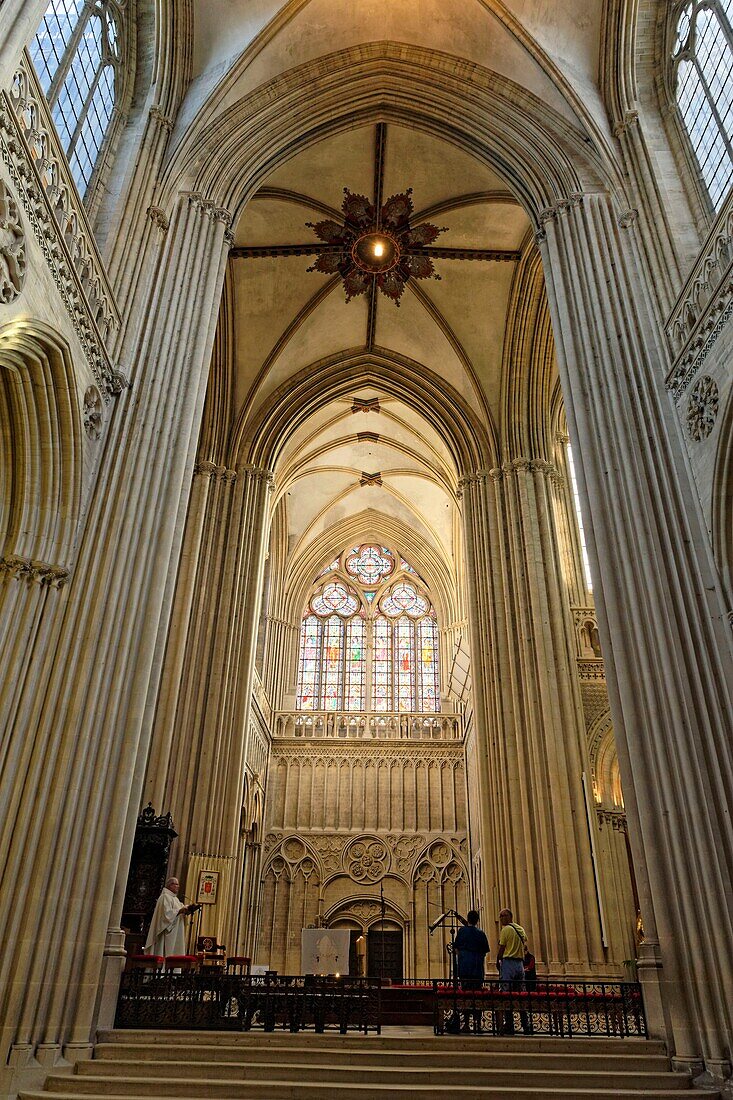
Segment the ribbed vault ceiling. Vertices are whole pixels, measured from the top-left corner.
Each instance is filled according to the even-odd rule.
[[[505,405],[508,370],[505,337],[522,260],[535,249],[528,218],[502,180],[484,165],[449,143],[392,122],[364,125],[311,146],[278,169],[255,194],[239,222],[230,260],[228,304],[232,335],[232,399],[241,425],[285,393],[292,379],[330,359],[372,353],[400,370],[405,363],[440,382],[446,403],[463,402],[487,434],[496,436]],[[289,437],[278,457],[276,501],[285,513],[283,529],[291,559],[308,559],[308,547],[365,510],[419,536],[452,570],[459,559],[458,478],[447,436],[406,394],[404,399],[356,380],[351,393],[323,401]],[[339,216],[345,186],[373,200],[412,188],[415,224],[427,219],[445,230],[434,247],[465,250],[465,259],[435,255],[434,264],[440,279],[409,280],[399,306],[376,291],[347,302],[341,278],[308,271],[316,256],[283,252],[283,247],[317,243],[306,223]],[[376,522],[370,537],[382,537]]]

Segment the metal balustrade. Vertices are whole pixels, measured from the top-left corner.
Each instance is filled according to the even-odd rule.
[[[461,715],[448,713],[313,711],[280,711],[275,714],[273,721],[273,737],[280,738],[387,740],[445,740],[460,741],[463,737],[463,720]]]
[[[464,1031],[472,1031],[496,1035],[527,1034],[567,1038],[592,1036],[613,1038],[646,1037],[647,1030],[641,988],[638,983],[547,981],[527,985],[524,989],[512,988],[512,982],[483,981],[478,988],[464,989],[457,983],[446,983],[436,979],[434,983],[434,1030],[436,1035]]]
[[[132,970],[123,972],[114,1027],[141,1029],[263,1030],[267,1032],[312,1030],[318,1033],[328,1030],[369,1032],[370,1028],[380,1032],[380,983],[378,978],[264,975],[256,976],[228,973],[210,968],[177,972],[162,969]]]

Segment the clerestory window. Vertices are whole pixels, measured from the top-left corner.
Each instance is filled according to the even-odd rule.
[[[688,138],[711,202],[716,211],[721,207],[733,183],[733,0],[687,0],[675,6],[673,27],[674,35],[671,55],[672,75],[672,89],[679,111],[681,123]]]
[[[85,195],[112,123],[115,106],[121,99],[124,76],[123,48],[125,0],[52,0],[30,48],[30,55],[51,109],[52,117],[65,150],[74,181],[81,195]]]
[[[297,696],[297,709],[391,712],[435,712],[440,710],[439,679],[439,644],[437,623],[429,592],[414,568],[390,548],[369,543],[351,548],[325,568],[317,579],[301,627]]]

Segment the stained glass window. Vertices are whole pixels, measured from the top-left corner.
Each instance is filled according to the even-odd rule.
[[[316,614],[323,615],[333,611],[345,617],[353,615],[357,610],[359,603],[355,596],[349,593],[345,586],[337,582],[332,582],[325,585],[321,591],[314,598],[311,605]]]
[[[683,125],[689,139],[714,209],[719,209],[733,184],[733,0],[685,0],[675,11],[675,39],[672,51],[673,89]]]
[[[348,572],[359,579],[362,584],[369,585],[377,584],[385,577],[392,573],[395,565],[394,558],[389,549],[371,545],[364,545],[354,549],[346,559],[345,565]]]
[[[374,646],[372,664],[372,710],[382,712],[386,712],[392,710],[392,626],[385,617],[381,616],[374,621]]]
[[[320,665],[322,642],[323,623],[316,615],[310,615],[303,619],[301,629],[299,671],[297,693],[299,709],[306,710],[320,709]]]
[[[387,548],[369,544],[351,549],[320,574],[301,628],[298,674],[298,708],[308,710],[376,711],[382,713],[440,711],[438,625],[427,594],[418,589],[419,576],[410,568],[416,583],[403,577],[389,584],[396,563],[405,561]],[[364,584],[364,576],[375,577],[376,588],[353,590],[341,576],[347,573]],[[323,582],[324,573],[339,574]]]
[[[366,705],[365,692],[365,622],[361,616],[356,616],[348,622],[346,662],[346,679],[344,703],[344,708],[348,711],[363,711]]]
[[[397,616],[404,612],[414,617],[418,617],[426,614],[428,610],[428,603],[417,591],[413,585],[405,582],[400,582],[391,589],[389,593],[381,602],[381,608],[388,616]]]
[[[116,102],[120,100],[124,73],[121,50],[124,0],[51,0],[31,47],[30,54],[51,109],[52,116],[69,161],[73,178],[81,195],[85,194],[108,132]]]

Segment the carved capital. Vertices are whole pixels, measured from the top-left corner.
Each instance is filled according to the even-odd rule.
[[[30,585],[36,583],[44,587],[61,588],[69,578],[69,571],[61,567],[29,559],[25,559],[14,555],[10,555],[0,560],[0,571]]]
[[[613,128],[614,136],[619,137],[626,134],[627,131],[639,124],[639,112],[636,110],[628,110],[624,112],[622,119],[616,122]]]
[[[269,492],[274,491],[275,485],[274,475],[270,470],[250,464],[247,464],[241,467],[241,470],[248,478],[260,483],[264,483]]]
[[[459,499],[474,485],[486,481],[487,477],[492,476],[493,471],[483,469],[481,470],[473,471],[460,477],[458,482],[457,493]]]
[[[637,222],[639,214],[638,210],[635,207],[624,212],[619,216],[618,223],[620,227],[626,229],[632,227]]]
[[[149,119],[170,134],[174,125],[172,120],[157,106],[152,106],[149,111]]]
[[[581,206],[584,198],[583,193],[572,193],[565,199],[561,200],[554,205],[546,208],[540,212],[539,219],[541,224],[543,225],[550,221],[554,221],[566,214],[571,210]]]
[[[206,199],[203,195],[197,192],[188,192],[188,198],[189,204],[199,210],[212,221],[220,221],[227,227],[231,225],[232,220],[232,216],[230,212],[224,208],[216,206],[213,200]]]
[[[153,223],[155,225],[163,232],[167,232],[169,225],[169,220],[163,209],[157,206],[149,206],[146,213]]]
[[[223,465],[218,465],[212,462],[206,461],[196,463],[194,469],[194,473],[219,480],[218,479],[229,482],[235,481],[237,476],[236,472]]]

